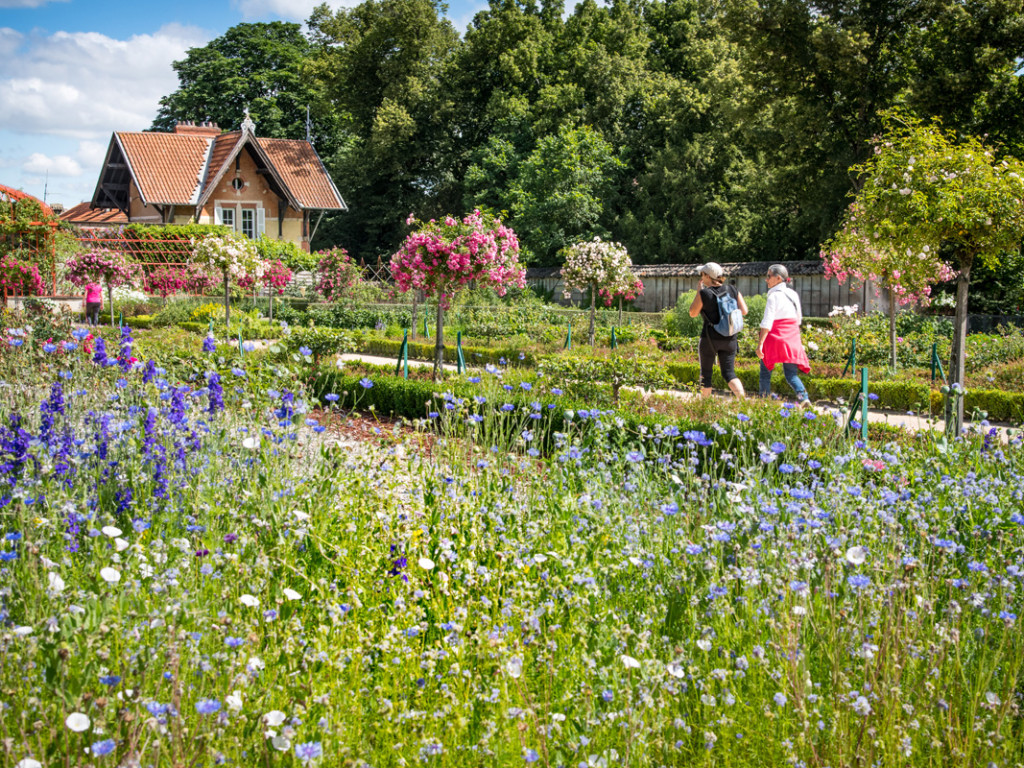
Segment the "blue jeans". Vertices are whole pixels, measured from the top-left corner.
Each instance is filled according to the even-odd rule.
[[[808,399],[808,395],[804,386],[798,375],[799,369],[797,364],[793,363],[782,363],[783,372],[786,380],[795,392],[798,401],[802,401]],[[771,371],[768,370],[763,361],[760,361],[759,388],[759,392],[760,396],[765,397],[769,396],[771,392]]]

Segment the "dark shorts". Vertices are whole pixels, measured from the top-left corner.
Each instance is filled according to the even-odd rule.
[[[85,309],[86,307],[86,315],[87,319],[94,324],[98,322],[99,313],[101,306],[101,302],[86,302]]]
[[[712,385],[712,376],[715,359],[717,356],[723,378],[727,383],[736,377],[735,370],[735,361],[738,351],[738,342],[737,337],[731,337],[719,340],[711,339],[706,335],[702,335],[698,346],[702,387],[709,389]]]

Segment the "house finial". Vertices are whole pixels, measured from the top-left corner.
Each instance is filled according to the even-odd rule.
[[[247,105],[244,111],[245,117],[241,125],[241,130],[244,132],[255,133],[255,122],[251,119],[248,106]]]

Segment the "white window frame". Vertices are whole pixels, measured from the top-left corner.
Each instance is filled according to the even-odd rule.
[[[265,234],[265,224],[266,220],[265,209],[259,203],[245,202],[233,202],[227,203],[215,202],[214,214],[214,222],[219,225],[227,226],[236,232],[255,238]],[[245,230],[246,225],[243,221],[243,211],[252,212],[252,226],[253,234],[249,235]]]

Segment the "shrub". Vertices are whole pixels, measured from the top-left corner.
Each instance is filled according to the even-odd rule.
[[[665,324],[665,331],[672,336],[697,337],[701,333],[703,322],[701,317],[691,318],[688,313],[697,291],[688,291],[679,295],[674,309],[666,313]]]
[[[575,355],[556,355],[542,358],[539,365],[540,372],[581,400],[589,402],[601,396],[594,385],[599,383],[611,386],[611,402],[617,404],[621,388],[625,386],[642,388],[652,390],[669,386],[670,380],[662,361],[647,357],[613,355],[606,357]]]
[[[356,349],[356,343],[352,333],[340,329],[320,327],[303,328],[299,327],[291,330],[284,342],[285,348],[291,351],[298,351],[304,348],[309,350],[317,363],[324,356],[351,352]]]

